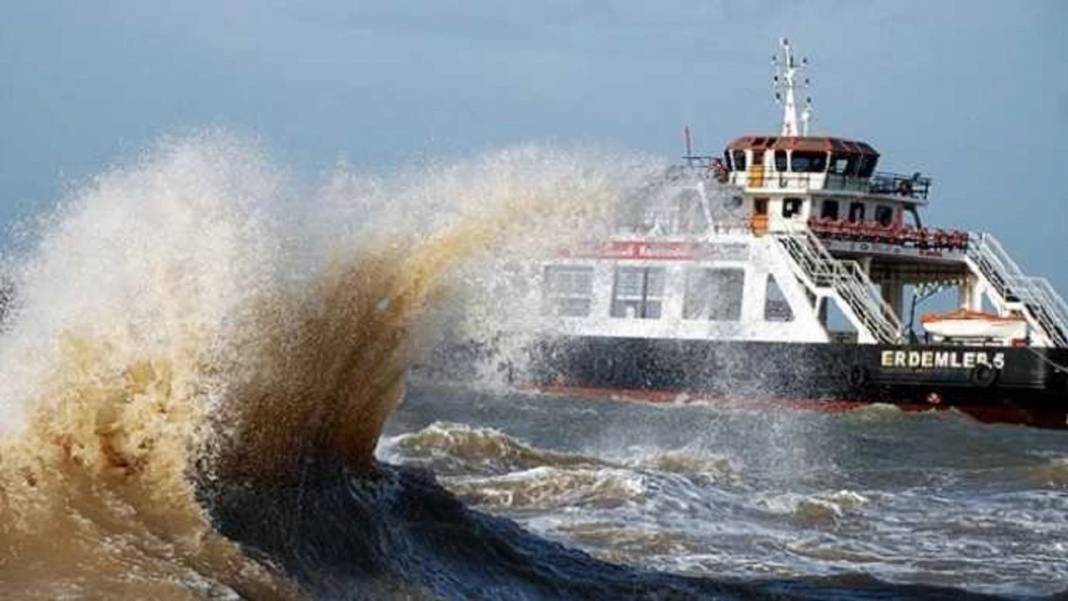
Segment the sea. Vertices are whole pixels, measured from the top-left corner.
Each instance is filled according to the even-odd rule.
[[[624,399],[553,396],[512,389],[491,375],[425,379],[413,372],[445,330],[492,338],[498,311],[518,284],[500,265],[596,235],[613,203],[664,166],[658,159],[593,149],[517,146],[454,161],[419,161],[382,176],[341,164],[312,179],[294,173],[259,143],[221,130],[166,139],[78,183],[62,199],[20,225],[0,267],[13,292],[0,325],[0,599],[320,600],[467,599],[1038,599],[1063,597],[1068,589],[1068,433],[981,422],[951,411],[908,414],[880,404],[840,414],[725,401],[642,404]]]

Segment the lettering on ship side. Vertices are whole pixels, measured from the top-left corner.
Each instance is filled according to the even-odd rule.
[[[917,370],[942,369],[972,369],[979,365],[988,365],[1000,370],[1006,366],[1005,353],[1001,352],[990,353],[982,351],[919,351],[885,350],[880,352],[880,363],[882,368],[904,368]]]

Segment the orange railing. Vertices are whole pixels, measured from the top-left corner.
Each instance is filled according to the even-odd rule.
[[[915,227],[895,224],[885,225],[874,222],[853,222],[849,220],[812,218],[808,223],[811,230],[822,238],[893,244],[924,249],[964,250],[968,248],[968,233],[960,230]]]

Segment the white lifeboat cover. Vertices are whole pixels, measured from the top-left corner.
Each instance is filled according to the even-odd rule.
[[[944,314],[925,314],[921,319],[924,329],[929,333],[947,338],[963,338],[1006,339],[1012,340],[1028,338],[1028,323],[1021,317],[1002,317],[997,315],[962,309]]]

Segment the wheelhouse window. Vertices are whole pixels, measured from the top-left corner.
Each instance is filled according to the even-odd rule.
[[[855,223],[865,221],[865,210],[866,212],[865,204],[861,202],[854,202],[850,204],[849,215],[849,221]]]
[[[862,155],[859,163],[858,176],[864,178],[870,178],[874,172],[877,163],[878,157],[873,155]]]
[[[683,313],[684,319],[718,321],[739,321],[741,316],[745,273],[743,269],[733,268],[695,268],[687,271]]]
[[[832,156],[829,168],[829,172],[833,174],[853,176],[856,172],[857,160],[857,155],[841,154],[832,154]]]
[[[792,218],[800,214],[802,209],[802,204],[803,202],[801,198],[792,198],[788,197],[783,199],[782,206],[782,216],[785,218]]]
[[[773,275],[769,274],[766,281],[766,298],[764,316],[765,321],[774,322],[788,322],[794,320],[794,314],[790,305]]]
[[[776,171],[780,172],[784,172],[788,171],[788,159],[786,150],[774,150],[774,162]]]
[[[793,172],[814,173],[824,172],[827,167],[827,157],[826,153],[809,151],[792,151],[791,166]]]
[[[624,318],[657,319],[661,317],[665,282],[665,270],[661,267],[617,267],[615,273],[611,311],[611,317]]]
[[[840,208],[839,203],[837,200],[826,199],[822,201],[821,211],[820,215],[822,219],[826,219],[835,220],[839,219],[839,212]]]
[[[735,171],[746,171],[747,165],[746,154],[744,150],[735,150],[732,154],[732,166]]]
[[[587,317],[590,312],[592,293],[593,268],[586,266],[572,266],[553,265],[544,267],[543,292],[542,314],[569,317]]]
[[[880,205],[876,207],[875,216],[875,221],[886,228],[892,224],[894,217],[894,211],[892,207],[885,205]]]

